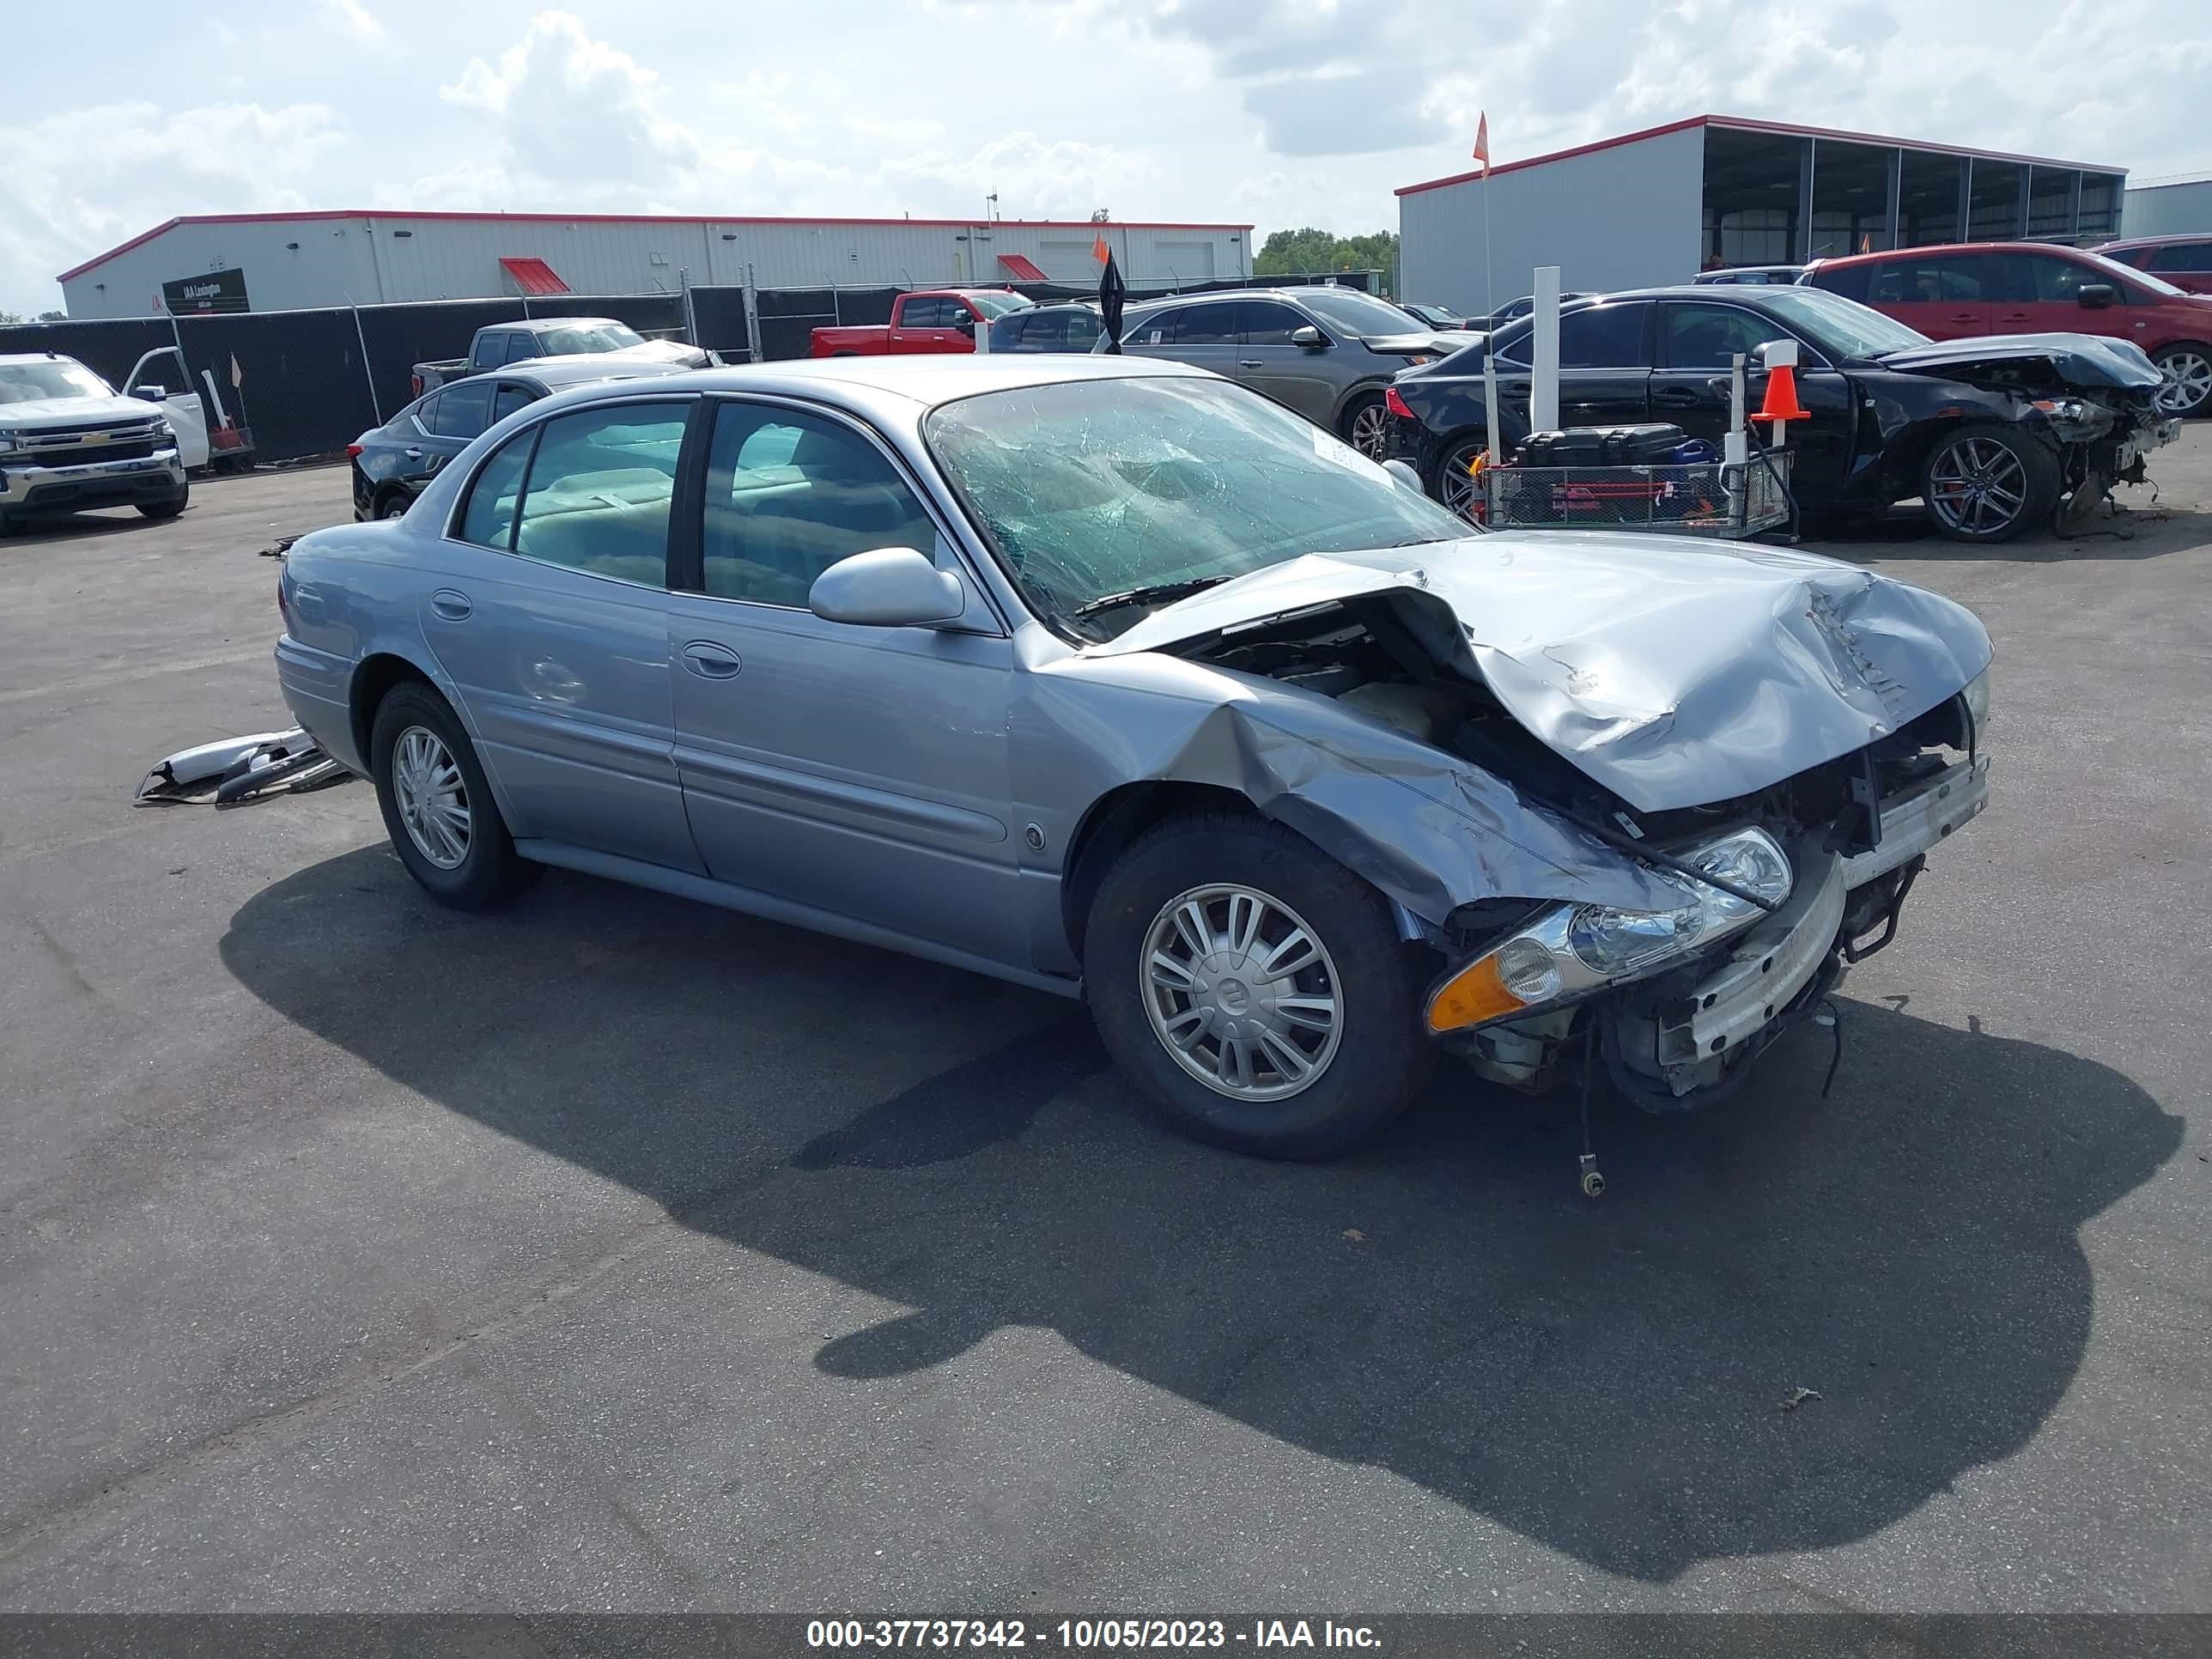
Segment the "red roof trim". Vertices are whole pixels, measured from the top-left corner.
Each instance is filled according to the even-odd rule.
[[[1729,130],[1812,137],[2073,170],[2125,175],[2124,168],[1825,128],[1719,115],[1703,114],[1557,151],[1494,166],[1490,170],[1492,176],[1638,143],[1697,127],[1717,127]],[[1479,169],[1401,187],[1393,191],[1398,197],[1480,179]]]
[[[1042,270],[1025,255],[1016,253],[1002,253],[998,256],[998,263],[1017,280],[1033,282],[1046,282],[1050,280]]]
[[[497,263],[514,278],[524,294],[534,295],[565,295],[574,292],[544,259],[532,257],[501,257]]]
[[[58,275],[57,282],[70,280],[180,225],[261,223],[349,220],[414,222],[460,221],[513,223],[647,223],[715,226],[848,226],[970,229],[981,222],[966,219],[564,213],[319,210],[315,210],[178,216]],[[1251,232],[1253,223],[1171,222],[1082,222],[1003,220],[994,222],[1019,229],[1071,229],[1095,233],[1113,230]]]

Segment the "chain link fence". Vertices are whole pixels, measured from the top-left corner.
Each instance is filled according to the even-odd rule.
[[[195,391],[205,398],[210,375],[222,413],[251,437],[252,459],[266,464],[331,455],[407,406],[416,363],[464,357],[479,327],[532,316],[605,316],[622,321],[649,337],[678,338],[716,352],[727,362],[766,362],[809,356],[815,327],[888,324],[901,286],[757,289],[730,284],[655,294],[459,300],[309,310],[40,323],[0,326],[0,353],[52,352],[79,360],[120,389],[144,354],[173,346],[182,351]],[[1175,295],[1328,283],[1374,291],[1379,271],[1224,279],[1130,288],[1131,301]],[[1040,302],[1096,297],[1095,285],[1023,282],[1006,285]],[[221,422],[217,409],[208,408],[210,429]]]

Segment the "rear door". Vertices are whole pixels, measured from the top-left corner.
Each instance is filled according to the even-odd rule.
[[[1994,267],[1996,255],[1942,252],[1917,255],[1908,253],[1875,266],[1865,302],[1935,340],[1980,337],[1992,332],[1990,301],[1986,290],[1998,273]]]
[[[1279,301],[1248,299],[1237,302],[1239,339],[1235,376],[1244,384],[1283,404],[1318,424],[1329,427],[1334,420],[1338,376],[1331,355],[1364,350],[1357,341],[1346,342],[1307,314]],[[1291,337],[1297,329],[1308,326],[1320,328],[1329,344],[1316,351],[1294,344]]]
[[[1559,417],[1562,427],[1633,424],[1650,420],[1649,396],[1651,371],[1651,303],[1641,301],[1591,305],[1565,313],[1559,321]],[[1529,423],[1532,330],[1525,325],[1516,325],[1498,350],[1499,396],[1506,436],[1525,434]]]
[[[1237,301],[1199,301],[1154,316],[1139,328],[1132,329],[1124,342],[1124,353],[1164,359],[1204,368],[1231,379],[1241,378],[1237,365],[1240,330]]]
[[[656,398],[594,404],[526,427],[495,451],[477,472],[446,543],[440,585],[422,599],[422,633],[457,688],[478,752],[511,812],[513,833],[700,873],[676,775],[668,649],[667,546],[672,512],[691,399]]]

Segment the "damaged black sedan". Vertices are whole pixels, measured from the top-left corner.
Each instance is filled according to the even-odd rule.
[[[2141,350],[2126,342],[2076,334],[2002,336],[1937,343],[1869,307],[1815,289],[1679,287],[1614,295],[1564,311],[1560,322],[1560,421],[1569,427],[1663,422],[1717,443],[1729,427],[1730,364],[1738,354],[1749,361],[1753,410],[1763,386],[1761,349],[1778,339],[1798,343],[1797,397],[1809,418],[1789,428],[1791,489],[1807,514],[1868,515],[1917,497],[1942,534],[1968,543],[2000,544],[2038,526],[2064,529],[2082,522],[2117,483],[2142,483],[2147,455],[2179,436],[2179,422],[2157,408],[2164,379]],[[1484,358],[1494,352],[1502,442],[1508,454],[1528,433],[1532,325],[1525,320],[1437,363],[1401,373],[1392,388],[1391,453],[1413,462],[1432,495],[1466,514],[1474,507],[1469,465],[1486,446]]]

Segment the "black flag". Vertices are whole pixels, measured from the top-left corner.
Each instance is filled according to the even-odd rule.
[[[1124,298],[1125,291],[1122,280],[1112,252],[1109,247],[1106,252],[1098,295],[1108,337],[1107,354],[1121,355]],[[1098,240],[1103,246],[1103,236]]]

